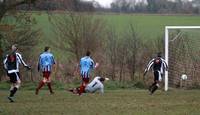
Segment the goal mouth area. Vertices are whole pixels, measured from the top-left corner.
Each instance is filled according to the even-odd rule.
[[[198,77],[199,74],[198,69],[200,70],[200,60],[200,26],[166,26],[165,29],[165,59],[167,63],[169,66],[169,71],[165,71],[165,91],[167,91],[169,87],[170,86],[177,87],[180,85],[181,79],[181,75],[185,73],[188,77],[187,82],[188,85],[188,83],[191,85],[198,84],[198,82],[200,86],[200,80]]]

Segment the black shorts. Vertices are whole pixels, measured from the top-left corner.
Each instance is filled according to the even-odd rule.
[[[19,79],[20,81],[20,76],[19,72],[15,72],[13,73],[7,73],[8,77],[9,76],[11,84],[12,83],[16,83]]]
[[[159,75],[160,77],[159,73],[160,74],[158,71],[154,71],[154,79],[155,83],[157,81],[159,81]]]

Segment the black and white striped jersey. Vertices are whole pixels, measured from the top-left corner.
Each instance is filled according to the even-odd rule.
[[[168,69],[168,66],[166,62],[163,58],[159,57],[155,57],[157,58],[153,58],[148,64],[145,70],[145,72],[150,70],[151,67],[153,70],[153,71],[157,71],[161,72],[162,75],[164,71]]]
[[[19,72],[19,65],[22,64],[23,64],[23,66],[27,67],[27,65],[23,60],[21,54],[20,54],[16,52],[12,53],[8,55],[7,55],[3,62],[4,63],[4,67],[7,71],[9,73]]]

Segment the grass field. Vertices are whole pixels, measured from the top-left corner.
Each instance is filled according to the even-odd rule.
[[[133,24],[135,28],[137,33],[144,39],[154,39],[163,35],[164,33],[164,27],[167,26],[198,26],[200,23],[200,16],[176,15],[157,15],[151,14],[153,15],[145,14],[104,14],[100,15],[96,14],[93,16],[96,17],[105,21],[107,26],[112,26],[116,28],[119,32],[123,32],[127,30],[127,28],[130,24],[131,23]],[[48,15],[44,13],[39,14],[35,13],[33,16],[35,17],[37,22],[38,22],[37,26],[43,30],[44,34],[44,38],[48,38],[56,37],[55,33],[51,32],[54,28],[51,24],[48,19]],[[59,14],[58,16],[61,15],[63,14]],[[52,14],[55,15],[57,14]]]
[[[55,95],[51,95],[46,91],[42,90],[38,96],[34,95],[34,91],[27,91],[21,90],[16,94],[16,103],[9,103],[6,98],[8,91],[0,91],[0,115],[199,115],[200,111],[200,90],[173,90],[168,92],[158,91],[153,95],[148,95],[148,92],[145,90],[106,90],[104,95],[94,94],[86,94],[80,97],[72,94],[65,91],[56,91]]]

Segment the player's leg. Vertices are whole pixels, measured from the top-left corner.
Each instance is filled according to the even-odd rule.
[[[52,89],[50,76],[51,73],[49,72],[48,71],[46,75],[47,81],[47,85],[49,90],[51,94],[55,94],[54,93]]]
[[[20,86],[21,82],[19,73],[14,73],[10,74],[10,80],[12,84],[11,83],[10,94],[8,98],[10,101],[10,102],[14,102],[13,98],[17,91]]]
[[[154,84],[152,88],[151,93],[152,94],[158,89],[159,85],[159,80],[160,72],[158,71],[154,71]]]
[[[80,95],[85,92],[85,88],[86,86],[89,82],[89,77],[82,77],[82,83],[80,87],[79,94]]]
[[[151,92],[153,87],[157,84],[156,83],[155,80],[149,87],[149,91]]]
[[[8,99],[11,101],[9,102],[14,102],[13,97],[13,95],[14,83],[11,83],[10,92],[9,97],[8,95]]]
[[[79,94],[80,90],[80,87],[76,87],[78,88],[73,88],[68,90],[68,91],[73,93],[74,94]]]
[[[45,76],[46,76],[46,72],[43,72],[43,80],[40,81],[38,87],[36,89],[35,94],[38,95],[39,91],[45,84],[47,80]]]

